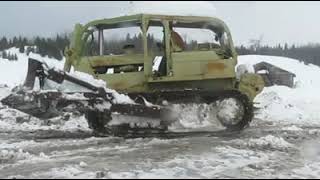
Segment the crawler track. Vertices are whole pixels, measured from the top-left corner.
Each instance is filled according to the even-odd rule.
[[[252,104],[246,96],[238,91],[234,90],[227,91],[208,92],[202,91],[197,92],[193,91],[166,92],[151,94],[128,94],[132,98],[137,100],[142,97],[153,103],[158,102],[161,108],[156,108],[151,112],[149,108],[147,112],[142,109],[138,110],[129,106],[121,106],[121,107],[121,111],[133,116],[158,118],[154,121],[159,121],[159,127],[151,127],[151,125],[146,127],[141,127],[130,124],[130,122],[117,126],[108,126],[108,122],[111,121],[111,118],[106,118],[105,113],[96,111],[92,111],[86,116],[89,123],[94,130],[96,136],[117,136],[129,138],[142,137],[157,137],[168,138],[183,137],[191,135],[192,136],[213,136],[237,133],[249,125],[253,116],[253,108]],[[172,119],[172,117],[168,117],[168,114],[177,113],[172,111],[171,105],[174,104],[186,105],[191,103],[202,104],[209,104],[214,102],[223,100],[228,98],[234,98],[240,101],[244,108],[244,113],[239,122],[231,125],[224,124],[226,130],[212,131],[188,132],[173,132],[168,130],[168,126],[178,119]],[[166,105],[160,105],[160,102],[165,100],[169,103]],[[120,110],[118,106],[116,109]]]

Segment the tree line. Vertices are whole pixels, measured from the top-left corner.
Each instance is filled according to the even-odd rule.
[[[283,44],[283,45],[279,44],[275,46],[271,46],[263,45],[265,46],[257,45],[252,45],[248,47],[241,46],[236,48],[239,55],[248,55],[253,54],[262,55],[279,56],[291,58],[296,59],[305,63],[305,64],[309,64],[309,63],[320,66],[320,44],[311,44],[297,46],[293,44],[289,46],[287,43]]]
[[[54,58],[60,60],[62,60],[64,55],[63,56],[63,51],[65,47],[69,45],[70,41],[70,37],[66,34],[62,35],[57,34],[54,38],[46,38],[37,36],[33,38],[29,38],[18,36],[20,37],[16,37],[10,38],[2,37],[0,40],[0,51],[2,51],[1,57],[11,60],[11,56],[17,56],[15,55],[11,55],[7,52],[3,50],[5,50],[9,48],[14,47],[18,48],[20,53],[25,53],[29,54],[30,52],[39,53],[42,57],[47,56],[50,58]]]
[[[17,57],[15,54],[10,54],[3,50],[13,47],[18,47],[20,53],[27,53],[33,52],[38,53],[42,56],[47,56],[50,58],[54,58],[59,60],[63,60],[63,52],[66,46],[68,46],[70,42],[70,34],[58,34],[54,37],[46,38],[37,36],[32,38],[20,37],[22,36],[10,38],[2,37],[0,40],[0,51],[2,51],[1,57],[16,61]],[[254,54],[263,55],[280,56],[292,58],[297,59],[306,63],[306,64],[311,63],[320,66],[320,44],[309,44],[297,46],[296,45],[280,44],[276,46],[261,45],[259,41],[254,41],[256,42],[252,42],[250,46],[237,46],[236,48],[238,55],[247,55]],[[138,51],[142,52],[143,48],[142,41],[142,36],[143,35],[139,34],[132,36],[128,34],[125,38],[117,40],[107,41],[105,43],[105,54],[119,54],[123,53],[123,46],[127,44],[133,44]],[[159,53],[158,43],[162,41],[157,39],[152,35],[148,35],[147,40],[149,45],[149,49],[154,52]],[[187,50],[193,50],[197,45],[197,41],[192,41],[190,42],[185,42]],[[88,52],[86,53],[92,55],[97,55],[98,51],[97,50],[98,45],[95,40],[91,45],[94,50],[96,51]]]

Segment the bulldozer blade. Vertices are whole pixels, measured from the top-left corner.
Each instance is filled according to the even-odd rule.
[[[99,87],[92,84],[91,83],[75,77],[65,72],[59,70],[51,69],[45,64],[35,59],[29,58],[27,76],[22,88],[18,87],[12,94],[2,99],[1,102],[5,105],[40,119],[49,119],[64,115],[66,113],[74,113],[78,115],[85,115],[89,123],[96,127],[94,122],[97,117],[102,118],[98,121],[106,123],[112,120],[111,114],[142,118],[147,118],[152,119],[152,123],[156,123],[161,121],[162,117],[170,111],[164,107],[156,106],[148,106],[144,104],[135,103],[133,104],[122,104],[114,103],[114,95],[111,93],[106,91],[103,87]],[[35,85],[36,79],[39,78],[40,88],[41,89],[47,88],[43,85],[49,80],[62,85],[66,81],[67,81],[85,89],[89,91],[69,92],[57,91],[53,89],[44,91],[32,91]],[[76,92],[77,96],[73,96]]]
[[[1,103],[15,109],[40,119],[48,119],[60,116],[64,113],[75,113],[80,115],[86,113],[89,109],[93,108],[97,105],[103,105],[106,101],[105,99],[93,96],[95,95],[90,93],[86,94],[83,94],[83,99],[78,99],[66,98],[67,94],[59,92],[49,92],[41,93],[20,91],[12,94],[1,100]]]
[[[15,109],[30,115],[41,119],[48,119],[59,116],[60,114],[62,114],[57,111],[55,111],[55,108],[50,108],[50,106],[52,106],[54,101],[57,101],[57,96],[44,96],[28,94],[22,94],[14,93],[5,98],[1,100],[1,103],[10,107],[11,108]]]

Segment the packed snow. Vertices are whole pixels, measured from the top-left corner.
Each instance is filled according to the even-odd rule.
[[[249,145],[247,146],[258,148],[272,148],[280,150],[285,149],[289,147],[291,147],[293,146],[282,138],[280,137],[276,137],[272,135],[267,135],[267,136],[259,138],[260,139],[250,139],[247,144]]]

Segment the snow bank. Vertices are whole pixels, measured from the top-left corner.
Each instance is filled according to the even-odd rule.
[[[260,110],[256,117],[264,120],[277,122],[285,124],[298,124],[311,125],[320,124],[320,113],[319,109],[320,103],[320,98],[317,94],[320,90],[320,79],[316,77],[320,76],[320,67],[311,64],[307,65],[297,60],[283,57],[252,55],[247,55],[243,56],[239,56],[238,65],[242,64],[248,67],[249,71],[253,71],[253,65],[263,61],[274,65],[296,74],[295,81],[295,88],[289,88],[285,86],[278,86],[266,87],[261,94],[256,97],[255,102],[259,103]]]
[[[14,47],[7,49],[6,52],[8,53],[17,55],[18,59],[17,61],[10,61],[7,59],[0,58],[0,84],[5,84],[10,87],[13,87],[18,85],[24,82],[27,73],[28,63],[28,58],[31,57],[35,58],[47,63],[49,65],[63,70],[64,60],[59,61],[55,59],[46,57],[42,57],[39,55],[32,53],[29,54],[29,56],[25,53],[20,53],[18,48]]]
[[[244,56],[239,56],[238,61],[238,65],[243,64],[247,65],[252,72],[253,70],[253,65],[264,61],[265,62],[275,65],[281,68],[296,74],[295,83],[298,88],[307,88],[314,89],[313,93],[314,91],[320,89],[320,80],[315,78],[316,77],[320,74],[320,67],[312,64],[307,65],[302,62],[298,60],[284,57],[273,56],[253,55],[242,55]],[[306,93],[305,92],[304,96],[309,95],[306,97],[310,97],[310,94]]]

